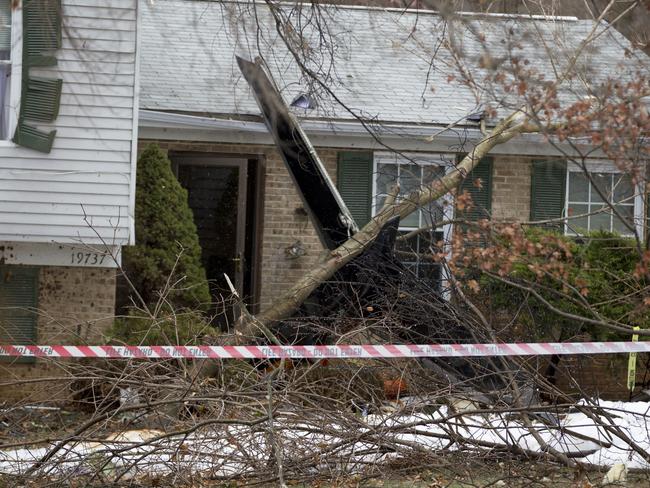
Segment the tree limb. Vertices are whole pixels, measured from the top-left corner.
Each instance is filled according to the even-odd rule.
[[[537,131],[537,127],[529,123],[525,108],[515,112],[495,126],[457,165],[454,171],[414,192],[398,202],[386,206],[357,233],[336,249],[330,253],[328,257],[300,279],[267,309],[263,311],[253,320],[241,320],[237,331],[241,337],[253,336],[257,328],[254,322],[268,324],[289,317],[320,284],[330,278],[334,273],[361,253],[375,238],[386,223],[394,217],[399,216],[402,220],[420,207],[436,200],[457,187],[480,161],[486,155],[496,146],[504,143],[521,133]]]

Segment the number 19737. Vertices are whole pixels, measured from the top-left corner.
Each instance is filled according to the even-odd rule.
[[[71,255],[71,264],[82,265],[99,265],[103,264],[106,258],[106,254],[104,254],[93,252],[72,252]]]

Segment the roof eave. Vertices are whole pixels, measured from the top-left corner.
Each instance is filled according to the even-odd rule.
[[[454,152],[463,152],[482,139],[483,135],[478,128],[463,126],[446,129],[436,125],[419,125],[392,123],[372,124],[373,136],[361,122],[334,120],[319,120],[301,119],[300,125],[318,147],[373,149],[393,149],[405,151]],[[262,121],[240,120],[236,118],[215,118],[144,109],[139,110],[139,123],[141,138],[147,139],[210,141],[216,143],[229,143],[267,145],[274,145],[266,127]],[[570,148],[568,144],[559,145],[549,143],[541,134],[525,134],[493,149],[492,154],[539,156],[562,156],[575,151],[575,142]],[[432,141],[427,140],[432,134],[436,134]]]

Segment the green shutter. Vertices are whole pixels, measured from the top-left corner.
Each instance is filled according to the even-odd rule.
[[[56,131],[54,130],[48,133],[41,131],[20,121],[16,129],[13,140],[18,145],[36,150],[45,153],[50,153]]]
[[[564,215],[566,184],[566,176],[567,170],[565,161],[557,160],[540,160],[532,162],[531,187],[530,217],[531,221],[537,221],[560,218]],[[548,225],[549,228],[561,229],[561,223],[552,225]]]
[[[0,343],[13,345],[22,344],[36,344],[38,296],[38,268],[13,265],[2,265],[0,271]],[[22,358],[19,362],[33,362],[34,358]]]
[[[338,159],[337,186],[340,194],[351,213],[357,225],[361,228],[371,219],[372,197],[373,157],[373,153],[365,151],[347,152],[339,152]]]
[[[61,0],[23,0],[23,61],[28,66],[55,66],[58,62],[51,52],[61,47]]]
[[[45,122],[51,122],[55,120],[58,115],[62,85],[62,80],[58,79],[51,79],[35,77],[28,78],[25,94],[25,98],[21,102],[22,113],[25,118],[36,121]]]
[[[489,219],[491,215],[492,183],[493,161],[492,157],[484,157],[479,163],[468,175],[459,187],[460,193],[467,191],[471,196],[473,205],[471,209],[466,211],[460,212],[461,218],[472,221],[483,219]],[[476,182],[479,178],[481,182],[480,187]]]
[[[21,102],[19,120],[13,140],[16,144],[46,153],[50,153],[56,131],[44,132],[32,126],[28,121],[39,122],[51,122],[55,120],[59,111],[62,87],[62,80],[30,76],[29,67],[54,67],[57,63],[54,51],[61,47],[61,0],[23,0],[23,64]]]

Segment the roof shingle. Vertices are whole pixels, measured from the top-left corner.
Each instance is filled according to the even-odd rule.
[[[631,48],[629,41],[616,31],[590,21],[564,18],[549,20],[507,16],[461,16],[457,22],[448,23],[438,14],[343,7],[323,7],[317,12],[303,4],[299,13],[284,6],[282,11],[302,32],[307,42],[301,46],[310,51],[309,67],[328,74],[326,84],[348,109],[334,102],[331,95],[316,87],[319,108],[304,115],[309,117],[348,120],[360,115],[382,122],[416,124],[448,124],[461,120],[482,104],[520,105],[513,95],[506,96],[499,86],[484,85],[484,77],[490,72],[481,66],[497,63],[506,68],[516,56],[550,80],[572,59],[576,50],[593,31],[602,32],[580,55],[576,64],[580,76],[563,85],[561,98],[580,97],[586,83],[594,87],[610,76],[633,78],[639,70],[647,70],[648,58],[639,50],[627,58],[624,53]],[[259,115],[257,106],[237,67],[235,54],[250,59],[262,56],[287,102],[310,87],[309,79],[300,75],[297,64],[277,33],[268,8],[262,4],[247,2],[230,3],[180,0],[166,0],[153,3],[142,2],[141,86],[140,105],[144,109],[204,113],[227,117]],[[472,74],[479,86],[474,88],[463,81],[459,64]]]

